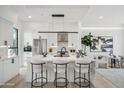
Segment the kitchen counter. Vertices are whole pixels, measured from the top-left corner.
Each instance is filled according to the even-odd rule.
[[[34,56],[33,56],[27,60],[31,62],[34,61],[35,62],[40,61],[51,62],[57,59],[58,60],[66,60],[71,62],[77,60],[81,58],[79,58],[77,58],[76,55],[71,55],[67,57],[54,57],[54,55],[47,55],[47,57],[43,57],[42,55],[36,55]],[[82,58],[82,59],[86,60],[85,59],[90,61],[94,61],[95,60],[90,57],[87,56]]]
[[[9,57],[1,58],[0,57],[0,62],[4,61],[5,60],[15,58],[19,56],[7,56]]]
[[[55,60],[63,60],[64,61],[65,60],[69,62],[68,67],[68,78],[70,82],[73,82],[73,76],[74,72],[72,71],[74,71],[75,61],[79,59],[80,58],[76,58],[76,55],[72,55],[69,57],[54,57],[54,55],[47,55],[47,57],[44,57],[40,55],[35,55],[37,56],[34,56],[30,58],[29,58],[27,63],[28,63],[26,80],[28,82],[32,81],[31,80],[31,67],[30,63],[32,62],[36,63],[34,62],[39,62],[43,61],[47,63],[48,67],[47,65],[48,69],[47,67],[48,71],[48,80],[49,82],[53,82],[54,80],[54,75],[55,73],[53,69],[53,63]],[[95,76],[95,66],[91,68],[94,68],[92,70],[94,71],[91,71],[91,81],[93,81]],[[88,62],[95,61],[93,60],[89,57],[85,57],[82,59],[87,60],[84,62]],[[63,61],[59,61],[61,62]]]

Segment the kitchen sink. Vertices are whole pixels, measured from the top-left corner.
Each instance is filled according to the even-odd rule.
[[[57,54],[53,56],[56,57],[70,57],[68,53],[68,51],[66,51],[66,47],[62,47],[61,50],[62,51],[57,51]]]
[[[54,55],[54,57],[71,57],[68,55],[61,55],[63,56],[59,55]]]

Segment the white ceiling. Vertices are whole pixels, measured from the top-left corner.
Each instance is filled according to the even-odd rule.
[[[87,12],[89,8],[89,6],[51,6],[53,5],[49,6],[48,5],[44,6],[43,5],[41,6],[35,5],[33,6],[11,6],[12,8],[18,12],[19,16],[20,19],[24,21],[50,21],[52,19],[51,15],[54,14],[63,14],[65,15],[64,20],[67,21],[77,21],[81,19]],[[32,19],[28,19],[29,14],[30,15],[32,16]]]
[[[19,19],[23,21],[37,21],[48,22],[52,20],[51,14],[65,14],[64,21],[69,22],[82,22],[82,26],[124,26],[124,6],[116,6],[112,5],[106,6],[97,6],[79,5],[71,5],[65,6],[67,5],[62,6],[58,5],[59,6],[49,5],[35,5],[31,6],[32,5],[28,6],[10,6],[10,8],[11,8],[17,12],[19,16]],[[29,19],[28,17],[29,15],[32,16],[32,19]],[[99,15],[100,16],[104,17],[101,19],[99,19]]]

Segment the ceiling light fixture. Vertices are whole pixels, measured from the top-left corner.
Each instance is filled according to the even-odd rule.
[[[27,17],[31,19],[32,17],[33,16],[29,16]]]
[[[54,32],[54,26],[57,24],[55,23],[59,21],[59,23],[61,19],[62,26],[63,30],[62,28],[61,31],[64,31],[64,14],[53,14],[51,15],[52,19],[52,29]]]
[[[99,19],[103,19],[103,16],[99,16]]]

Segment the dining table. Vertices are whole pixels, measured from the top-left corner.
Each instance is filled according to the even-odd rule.
[[[116,57],[109,57],[111,62],[110,65],[111,63],[110,67],[112,68],[116,68],[118,63],[118,65],[119,65],[118,61],[119,63],[119,59]]]

